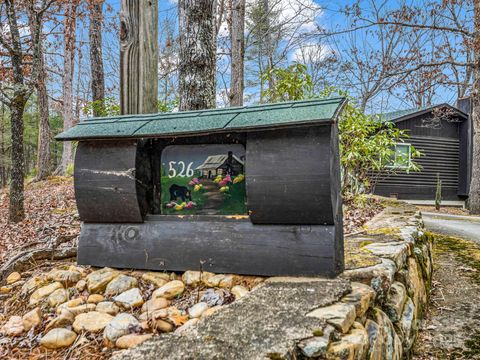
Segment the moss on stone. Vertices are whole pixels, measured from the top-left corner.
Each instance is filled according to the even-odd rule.
[[[466,349],[464,350],[462,355],[466,358],[469,359],[480,359],[480,331],[476,330],[474,334],[467,340],[465,341],[465,345]]]
[[[317,328],[319,329],[314,329],[313,331],[313,335],[316,336],[320,337],[324,335],[324,333],[323,329]]]
[[[279,353],[268,353],[267,355],[270,360],[285,360],[285,358]]]
[[[367,241],[362,241],[359,246],[361,248],[365,247],[366,246],[373,243],[373,241],[369,240],[365,240]]]
[[[367,234],[370,235],[382,234],[387,235],[396,235],[400,233],[400,229],[397,227],[383,227],[385,228],[380,228],[369,230],[367,230]]]

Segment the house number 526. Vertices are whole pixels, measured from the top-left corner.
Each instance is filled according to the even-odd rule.
[[[190,177],[194,175],[194,171],[192,168],[193,162],[188,163],[187,167],[184,161],[171,161],[168,163],[169,165],[168,177],[171,178],[178,176],[181,177]],[[177,165],[182,169],[177,173],[176,164]]]

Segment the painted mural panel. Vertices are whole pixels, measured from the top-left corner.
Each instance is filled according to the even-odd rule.
[[[180,215],[184,214],[207,215],[241,215],[246,214],[246,197],[244,172],[245,154],[245,148],[239,144],[207,144],[203,145],[174,145],[168,146],[162,151],[161,182],[161,192],[162,214],[173,214]]]

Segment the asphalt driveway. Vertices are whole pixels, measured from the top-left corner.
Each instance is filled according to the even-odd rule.
[[[458,237],[474,241],[480,245],[480,217],[474,216],[466,216],[421,212],[424,220],[425,226],[429,231],[446,235]]]

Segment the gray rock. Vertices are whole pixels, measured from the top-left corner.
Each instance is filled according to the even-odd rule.
[[[86,277],[87,286],[89,293],[99,293],[105,290],[107,284],[115,278],[119,273],[118,271],[108,268],[102,268],[102,269],[95,271],[91,273]]]
[[[408,298],[405,304],[401,318],[399,326],[401,330],[400,333],[401,337],[403,340],[403,348],[405,352],[409,352],[413,344],[415,338],[416,326],[415,310],[415,306],[412,300]]]
[[[50,306],[54,307],[61,304],[65,303],[68,299],[69,294],[67,290],[66,290],[62,288],[56,290],[48,296],[48,301],[50,305]]]
[[[354,305],[356,309],[356,317],[362,317],[366,312],[373,304],[375,299],[376,294],[374,290],[370,286],[360,283],[352,282],[352,292],[343,297],[341,301]]]
[[[304,356],[311,358],[323,357],[326,355],[327,349],[332,337],[334,330],[334,328],[330,326],[326,326],[323,330],[323,336],[316,336],[306,339],[299,342],[298,346]]]
[[[385,301],[390,287],[394,280],[395,274],[397,271],[397,267],[394,261],[387,259],[381,259],[382,263],[368,267],[356,269],[348,270],[343,273],[342,276],[353,281],[370,285],[375,290],[377,299],[381,304]]]
[[[121,274],[107,284],[105,292],[105,296],[110,296],[117,295],[138,286],[138,282],[136,278],[129,276]]]
[[[384,360],[386,356],[386,342],[385,344],[386,334],[382,331],[384,331],[383,327],[379,327],[377,323],[369,319],[367,319],[365,323],[365,328],[367,332],[369,341],[368,358],[370,360]]]
[[[340,338],[340,340],[333,342],[329,345],[326,358],[331,359],[364,359],[367,353],[369,344],[368,335],[364,327],[360,323],[355,323],[352,329],[345,335]]]
[[[316,309],[307,314],[308,317],[314,317],[325,321],[343,333],[347,333],[350,328],[354,322],[356,317],[356,310],[354,305],[340,302],[329,306]]]
[[[115,297],[114,296],[114,301],[121,306],[127,309],[134,308],[142,306],[144,302],[140,290],[141,289],[135,288],[128,290]]]
[[[402,283],[398,282],[394,282],[391,286],[389,290],[387,298],[383,308],[384,308],[386,314],[390,317],[391,321],[395,323],[399,321],[402,315],[403,310],[405,302],[407,299],[407,293],[405,287]]]
[[[188,313],[191,319],[192,318],[198,318],[208,309],[208,305],[207,304],[203,302],[199,302],[188,309]]]
[[[55,349],[69,346],[73,344],[77,337],[76,333],[70,330],[62,328],[56,328],[51,330],[45,335],[41,338],[40,343],[43,346],[49,349]]]
[[[403,242],[391,242],[387,243],[374,243],[366,245],[365,248],[373,254],[379,257],[386,258],[393,260],[398,268],[403,267],[409,254],[410,254],[411,244]]]
[[[104,338],[114,344],[117,339],[132,332],[139,324],[138,320],[132,315],[125,313],[120,313],[113,318],[106,326],[104,330]]]
[[[114,302],[106,301],[105,301],[98,303],[96,306],[95,311],[105,313],[111,315],[115,315],[119,313],[120,309]]]

